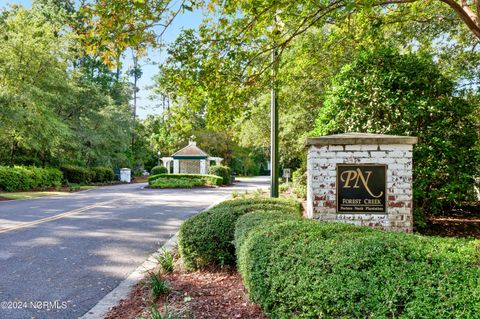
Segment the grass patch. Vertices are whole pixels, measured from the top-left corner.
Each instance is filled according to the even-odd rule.
[[[66,192],[62,192],[54,191],[52,192],[14,192],[12,193],[0,192],[0,198],[13,199],[11,200],[18,199],[26,199],[43,197],[50,196],[57,196],[69,194]]]
[[[98,186],[90,185],[83,185],[85,186],[80,186],[79,189],[82,190],[94,189],[98,188]]]

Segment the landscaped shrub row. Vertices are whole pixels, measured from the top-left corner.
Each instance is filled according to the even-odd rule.
[[[237,221],[235,225],[234,236],[234,241],[235,250],[238,251],[245,241],[249,236],[251,231],[252,231],[258,227],[262,227],[266,225],[269,227],[277,223],[282,223],[286,221],[293,220],[300,220],[301,216],[298,214],[291,214],[289,210],[286,214],[286,212],[282,210],[272,210],[268,211],[254,211],[251,213],[240,216]]]
[[[91,182],[98,183],[104,183],[113,181],[115,178],[115,174],[112,168],[108,167],[101,166],[97,166],[90,169],[90,174]]]
[[[260,305],[266,314],[272,318],[480,318],[480,241],[426,237],[401,233],[391,233],[337,223],[322,223],[310,220],[294,220],[284,215],[268,212],[254,213],[240,217],[236,225],[235,242],[237,249],[238,266],[251,300]]]
[[[98,167],[88,168],[72,165],[62,165],[59,169],[63,172],[64,180],[69,183],[82,184],[87,184],[91,182],[98,183],[112,182],[115,178],[115,175],[112,168],[99,166]]]
[[[185,187],[189,188],[196,186],[222,186],[222,178],[218,176],[211,175],[195,174],[159,174],[148,177],[148,181],[151,188],[162,188]]]
[[[7,191],[17,191],[35,189],[43,189],[51,187],[57,187],[61,185],[62,177],[62,172],[57,169],[51,168],[23,167],[19,166],[11,167],[0,166],[0,190]]]
[[[217,165],[215,166],[210,166],[209,169],[209,174],[219,176],[223,178],[223,183],[224,185],[228,185],[231,184],[232,180],[232,173],[230,168],[226,166],[223,166]]]
[[[235,265],[235,249],[233,242],[236,222],[239,217],[249,212],[261,210],[273,210],[282,212],[288,214],[300,216],[300,205],[296,202],[287,200],[263,198],[257,199],[248,199],[225,201],[209,210],[205,211],[194,216],[181,225],[179,236],[179,252],[187,268],[192,269],[196,269],[213,266]]]

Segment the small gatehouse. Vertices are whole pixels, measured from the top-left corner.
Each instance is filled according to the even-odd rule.
[[[215,162],[215,165],[221,165],[223,158],[219,157],[213,157],[209,156],[206,152],[199,148],[194,141],[190,141],[187,146],[179,150],[173,154],[169,157],[165,157],[161,158],[163,164],[168,170],[170,174],[172,171],[171,163],[173,162],[173,174],[208,174],[208,169],[212,162]]]

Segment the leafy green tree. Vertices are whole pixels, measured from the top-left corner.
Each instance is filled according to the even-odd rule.
[[[420,141],[414,148],[414,194],[417,222],[421,221],[421,212],[440,213],[444,209],[472,199],[474,195],[474,178],[479,172],[479,155],[475,147],[478,140],[477,127],[479,119],[474,116],[476,107],[456,94],[453,82],[441,74],[440,70],[429,57],[412,54],[401,54],[391,49],[379,49],[372,52],[365,52],[351,63],[345,66],[334,80],[318,117],[314,133],[320,135],[350,132],[363,132],[418,136]]]
[[[12,165],[20,148],[39,154],[43,162],[47,158],[58,155],[59,145],[69,137],[68,127],[59,119],[51,106],[55,102],[57,94],[64,94],[68,87],[69,78],[66,70],[67,66],[64,42],[59,39],[52,26],[45,23],[42,17],[31,13],[21,8],[19,8],[5,14],[5,18],[1,20],[0,38],[4,39],[0,43],[0,90],[2,105],[0,115],[3,156]]]
[[[86,165],[128,166],[130,161],[127,151],[130,144],[131,120],[129,101],[131,93],[128,83],[116,79],[96,58],[80,54],[78,37],[73,30],[66,26],[75,14],[67,3],[48,0],[37,0],[28,10],[18,6],[2,11],[0,18],[0,111],[0,163],[5,164],[59,165],[65,162]]]

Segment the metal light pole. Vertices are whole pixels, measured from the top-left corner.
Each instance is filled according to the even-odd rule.
[[[160,166],[161,154],[161,152],[159,151],[157,152],[158,162],[158,166]]]
[[[278,90],[276,76],[277,78],[278,64],[278,52],[276,47],[272,51],[272,68],[271,109],[271,197],[279,197],[279,187],[278,183],[279,177],[279,170],[278,147],[278,111],[277,92]]]

